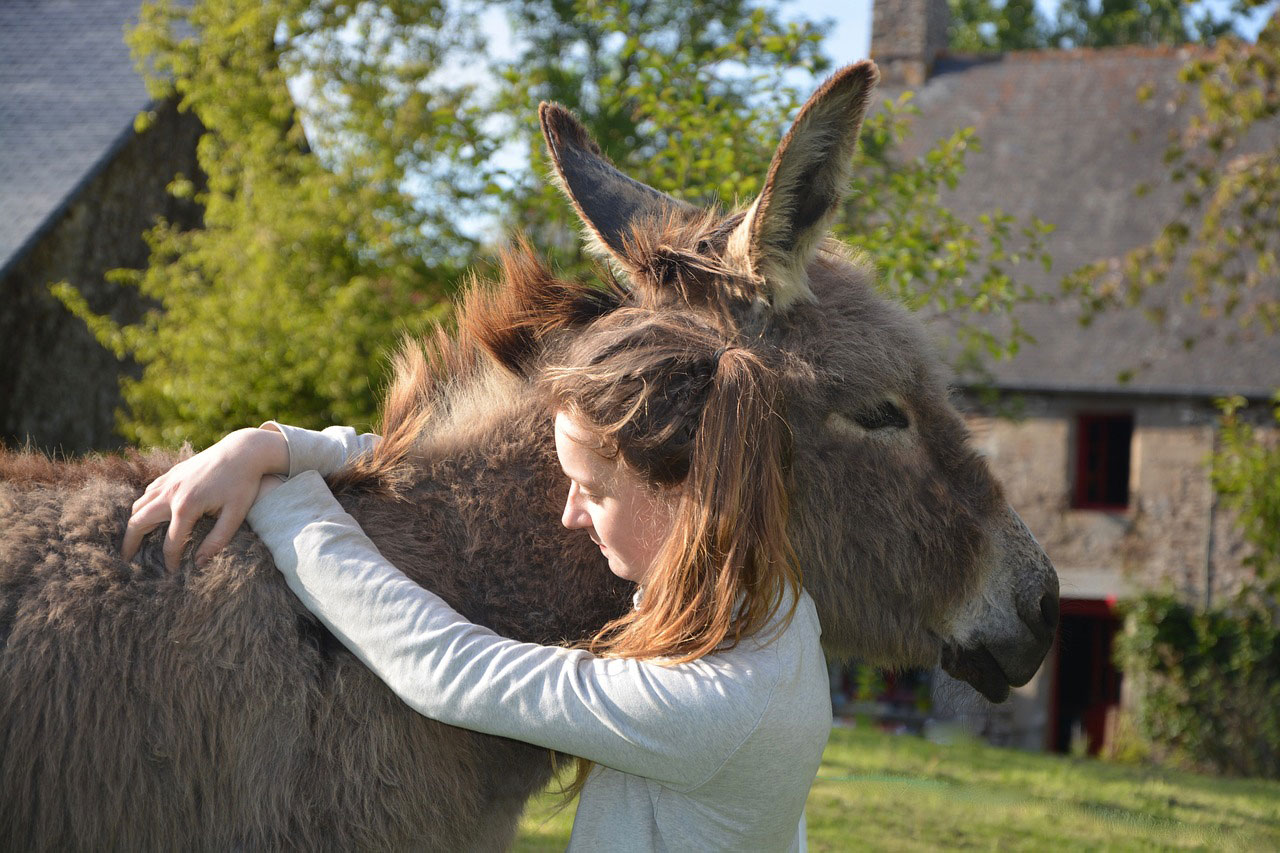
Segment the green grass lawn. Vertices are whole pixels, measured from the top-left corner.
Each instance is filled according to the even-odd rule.
[[[807,806],[810,851],[938,849],[1016,850],[1089,849],[1128,850],[1176,849],[1280,851],[1280,783],[1227,779],[996,748],[970,742],[941,746],[911,736],[893,736],[863,729],[834,729]],[[553,815],[556,797],[546,795],[531,802],[514,848],[519,851],[562,851],[568,843],[574,804]]]

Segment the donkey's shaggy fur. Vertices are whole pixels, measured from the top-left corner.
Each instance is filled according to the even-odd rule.
[[[62,482],[52,482],[37,456],[4,455],[3,470],[42,478],[0,482],[0,845],[5,849],[336,848],[492,848],[506,845],[524,800],[549,779],[550,759],[543,749],[444,727],[409,710],[322,629],[289,593],[260,543],[246,530],[202,571],[185,559],[181,573],[166,574],[156,533],[131,565],[120,560],[119,543],[131,504],[146,481],[175,460],[161,455],[139,460],[124,483],[106,463],[66,466]],[[505,420],[504,429],[482,430],[471,450],[424,451],[411,462],[413,484],[390,500],[372,483],[340,490],[340,498],[390,558],[471,618],[512,636],[551,644],[580,638],[623,607],[628,591],[592,562],[594,548],[556,529],[560,477],[545,441],[551,421],[530,404]],[[543,585],[527,577],[537,565],[563,575],[560,582]]]
[[[765,349],[784,369],[786,415],[794,437],[791,534],[831,652],[889,664],[946,664],[994,699],[1031,676],[1048,646],[1056,613],[1056,578],[968,441],[916,321],[875,294],[866,272],[822,238],[847,162],[875,72],[865,63],[842,70],[808,103],[777,155],[761,200],[738,214],[695,211],[617,173],[566,111],[546,104],[540,113],[554,164],[592,239],[627,283],[602,273],[603,285],[558,280],[521,244],[504,254],[501,286],[472,288],[459,311],[459,333],[403,349],[384,411],[383,440],[376,452],[329,480],[336,495],[389,560],[471,619],[517,639],[558,644],[584,638],[628,605],[631,589],[608,572],[591,540],[558,524],[564,484],[553,453],[552,416],[533,381],[541,362],[596,318],[624,304],[697,313],[745,346]],[[246,528],[202,570],[186,556],[180,573],[165,573],[158,530],[131,564],[121,560],[119,546],[132,501],[176,457],[159,453],[57,464],[32,454],[0,453],[0,849],[494,849],[509,844],[524,801],[550,778],[551,757],[544,749],[439,725],[412,712],[328,634],[289,592],[259,540]]]

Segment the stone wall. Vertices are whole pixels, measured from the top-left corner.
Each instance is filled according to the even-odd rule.
[[[137,321],[146,307],[135,289],[106,282],[105,273],[114,268],[144,268],[149,252],[141,234],[160,216],[189,227],[199,223],[199,209],[193,203],[172,198],[164,189],[176,173],[198,177],[195,148],[202,129],[195,117],[165,105],[150,130],[130,137],[96,175],[89,179],[34,246],[5,272],[0,286],[0,440],[9,447],[27,445],[69,454],[117,448],[124,442],[114,433],[114,413],[119,404],[118,379],[137,370],[100,346],[81,321],[72,316],[47,290],[51,282],[68,281],[78,288],[93,309],[123,323]]]
[[[1207,461],[1214,447],[1217,413],[1209,401],[1166,398],[1052,395],[1023,397],[1025,417],[1015,421],[973,411],[968,418],[978,447],[987,455],[1009,498],[1058,568],[1064,597],[1122,598],[1139,589],[1169,588],[1193,601],[1216,599],[1236,588],[1243,574],[1244,546],[1230,516],[1217,502],[1208,476]],[[1129,507],[1122,511],[1072,509],[1077,415],[1083,413],[1133,413]]]

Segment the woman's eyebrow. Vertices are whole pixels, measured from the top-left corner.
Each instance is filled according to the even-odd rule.
[[[583,488],[590,490],[598,487],[599,483],[588,475],[581,477],[575,475],[567,470],[561,465],[562,474],[568,479]]]

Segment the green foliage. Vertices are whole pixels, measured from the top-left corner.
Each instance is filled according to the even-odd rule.
[[[1051,38],[1054,45],[1081,47],[1101,47],[1129,44],[1161,44],[1174,45],[1194,41],[1207,41],[1231,31],[1233,14],[1239,13],[1239,4],[1221,14],[1215,7],[1222,4],[1173,0],[1061,0]]]
[[[582,255],[575,215],[551,184],[536,117],[537,101],[551,98],[575,110],[616,163],[639,180],[696,203],[745,201],[758,192],[778,139],[811,87],[789,72],[828,70],[818,27],[782,21],[775,6],[739,0],[605,4],[596,0],[398,0],[345,4],[306,0],[156,0],[145,5],[131,44],[156,97],[174,97],[207,128],[197,151],[203,176],[176,176],[170,190],[203,206],[203,227],[184,231],[162,222],[148,234],[152,257],[145,271],[115,271],[114,279],[138,287],[156,306],[139,324],[124,327],[91,312],[69,287],[54,290],[107,347],[142,366],[141,378],[124,381],[123,435],[146,445],[207,444],[234,428],[276,417],[307,426],[372,423],[386,354],[402,335],[446,316],[450,297],[479,247],[463,226],[493,216],[506,231],[521,229],[568,275],[591,275],[594,262]],[[1042,223],[1021,224],[997,210],[973,225],[961,222],[939,203],[940,190],[954,186],[977,139],[961,130],[912,161],[896,156],[913,108],[905,98],[867,122],[854,193],[837,232],[879,268],[887,291],[915,308],[955,312],[962,357],[972,362],[1011,353],[1025,337],[1018,328],[1001,340],[963,320],[963,313],[1003,311],[1031,293],[1015,283],[1018,263],[1045,262]],[[475,62],[484,53],[479,11],[492,6],[507,11],[521,55],[506,65]],[[532,168],[512,167],[494,153],[514,146],[526,152]],[[496,86],[477,87],[458,68],[495,71]]]
[[[1220,773],[1280,778],[1280,630],[1277,626],[1274,602],[1245,595],[1224,606],[1199,611],[1170,595],[1148,594],[1128,604],[1127,630],[1118,637],[1116,663],[1135,681],[1138,698],[1138,725],[1144,736],[1173,761]]]
[[[973,52],[1007,51],[1064,47],[1102,47],[1132,44],[1181,44],[1191,41],[1206,42],[1232,31],[1233,20],[1251,4],[1237,1],[1229,4],[1175,0],[1061,0],[1054,15],[1040,11],[1032,0],[948,0],[953,17],[949,43],[951,49]]]
[[[1002,4],[990,0],[949,0],[952,22],[948,45],[954,50],[969,52],[996,52],[1042,48],[1051,44],[1051,33],[1047,31],[1049,22],[1038,13],[1034,0],[1006,0]]]
[[[1253,588],[1273,601],[1280,600],[1280,442],[1277,431],[1266,434],[1243,417],[1244,399],[1236,396],[1222,403],[1223,414],[1218,447],[1212,458],[1212,483],[1227,507],[1236,512],[1239,525],[1251,550],[1244,562],[1253,569],[1257,582]],[[1274,426],[1280,430],[1280,391],[1273,400]]]
[[[1280,14],[1273,14],[1253,45],[1234,38],[1221,38],[1210,51],[1195,55],[1181,70],[1182,98],[1196,98],[1200,107],[1182,134],[1169,145],[1165,155],[1169,181],[1183,188],[1184,203],[1152,242],[1115,259],[1104,260],[1071,273],[1064,282],[1065,291],[1081,299],[1087,320],[1101,310],[1138,303],[1152,287],[1179,286],[1184,302],[1195,305],[1206,315],[1233,319],[1240,329],[1253,328],[1272,334],[1280,331],[1280,138],[1273,126],[1280,114]]]
[[[188,4],[161,0],[146,6],[130,44],[149,70],[153,96],[176,96],[181,109],[194,111],[207,129],[197,148],[205,185],[179,175],[170,189],[193,196],[203,207],[204,227],[183,232],[162,222],[148,234],[152,260],[145,271],[116,271],[115,279],[135,286],[157,304],[138,325],[120,328],[105,318],[91,318],[82,302],[67,302],[118,355],[134,357],[145,368],[139,380],[124,380],[120,428],[128,438],[147,445],[208,444],[231,429],[275,416],[308,425],[372,422],[384,348],[403,330],[421,326],[456,276],[462,241],[443,212],[423,209],[402,188],[418,164],[458,163],[470,124],[459,102],[466,92],[426,81],[442,52],[460,43],[439,3],[403,2],[346,11],[289,0],[229,0]],[[324,82],[313,89],[320,102],[341,102],[345,108],[299,117],[285,81],[292,77]],[[313,155],[303,129],[342,143],[326,146],[324,159]],[[352,29],[361,33],[360,51],[347,45]]]

